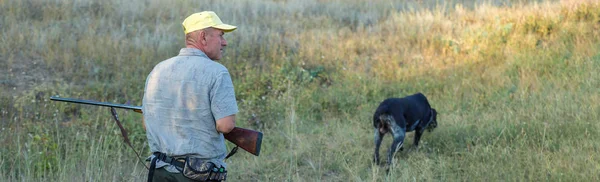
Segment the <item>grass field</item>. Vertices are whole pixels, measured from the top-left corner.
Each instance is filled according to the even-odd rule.
[[[239,26],[237,30],[225,36],[229,44],[221,61],[231,72],[240,109],[237,126],[259,130],[264,133],[261,155],[257,157],[242,151],[227,161],[230,171],[228,181],[600,181],[600,29],[600,3],[595,0],[533,1],[490,1],[468,0],[444,1],[292,0],[255,1],[181,1],[171,2],[155,0],[107,1],[72,0],[0,0],[0,181],[145,181],[147,171],[124,142],[107,108],[52,102],[49,97],[55,95],[75,98],[140,105],[146,76],[157,63],[175,55],[184,46],[181,22],[190,13],[213,9],[224,22]],[[400,97],[417,92],[424,93],[439,113],[437,130],[424,134],[419,151],[411,150],[412,134],[407,136],[407,150],[397,153],[390,174],[372,162],[373,142],[372,114],[379,102],[389,97]],[[120,116],[129,132],[135,148],[146,157],[149,153],[140,114],[119,109]],[[392,138],[385,136],[381,154],[385,157]]]

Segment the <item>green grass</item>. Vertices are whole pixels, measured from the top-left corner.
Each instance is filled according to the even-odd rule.
[[[264,135],[261,155],[257,157],[242,151],[227,161],[230,167],[229,181],[600,181],[600,131],[600,71],[600,4],[595,1],[490,1],[486,3],[455,1],[374,2],[357,0],[345,1],[255,1],[181,2],[143,1],[72,1],[0,0],[0,154],[0,179],[8,181],[145,181],[147,171],[124,142],[107,108],[53,102],[48,99],[54,95],[119,103],[141,104],[145,78],[155,64],[176,54],[183,45],[183,34],[180,23],[188,14],[203,10],[214,10],[226,22],[238,26],[237,30],[225,36],[229,44],[221,63],[228,67],[232,76],[240,109],[236,125],[262,131]],[[419,150],[411,150],[412,134],[408,134],[406,149],[395,156],[395,164],[389,174],[371,162],[373,151],[372,114],[380,101],[388,97],[400,97],[422,91],[440,114],[438,129],[424,135]],[[140,114],[120,110],[119,114],[136,148],[144,156],[149,154]],[[384,157],[392,139],[386,136],[381,153]]]

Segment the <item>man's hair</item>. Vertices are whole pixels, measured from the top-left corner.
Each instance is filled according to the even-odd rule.
[[[191,32],[185,35],[185,44],[187,45],[191,45],[195,44],[197,40],[195,40],[195,37],[198,37],[194,35],[198,33],[201,31],[202,31],[204,30],[200,30],[198,31]]]
[[[189,33],[185,35],[185,43],[186,45],[190,45],[194,44],[198,41],[201,41],[199,40],[195,40],[196,37],[195,34],[199,34],[200,32],[204,32],[206,36],[209,32],[211,32],[213,28],[212,27],[208,27],[206,28],[192,32]]]

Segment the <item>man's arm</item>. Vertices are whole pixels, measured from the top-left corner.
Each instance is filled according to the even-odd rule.
[[[230,115],[217,120],[216,123],[216,128],[218,132],[225,134],[229,133],[234,127],[235,129],[235,113],[234,115]]]

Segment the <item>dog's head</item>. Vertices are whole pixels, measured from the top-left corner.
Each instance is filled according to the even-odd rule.
[[[436,110],[432,108],[431,110],[432,114],[432,120],[428,125],[426,128],[429,132],[432,132],[437,126],[437,112]]]

